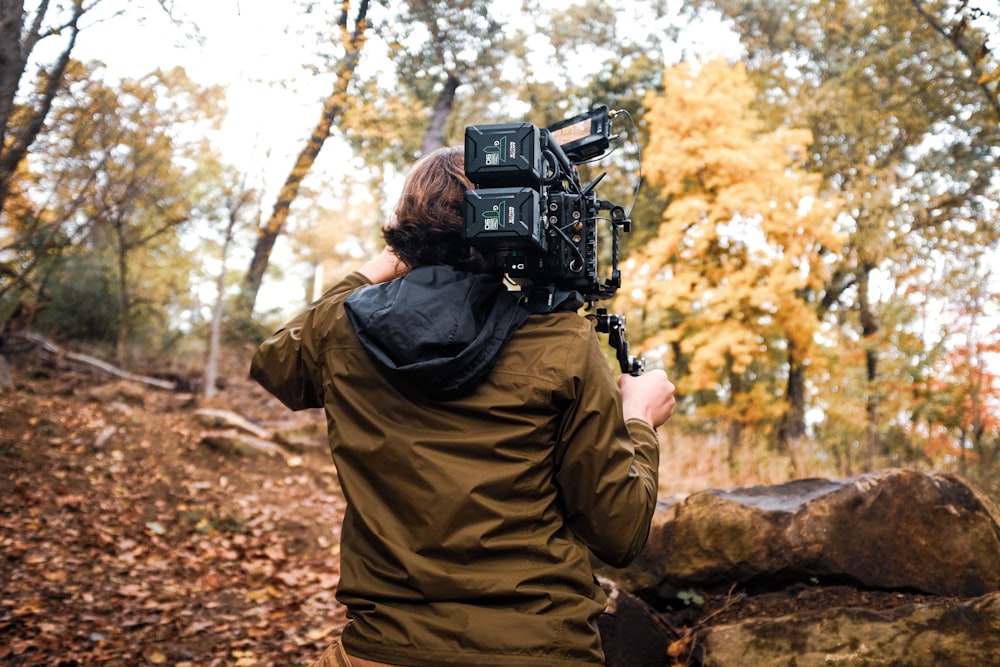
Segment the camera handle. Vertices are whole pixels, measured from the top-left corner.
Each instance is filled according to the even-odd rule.
[[[596,330],[600,333],[607,333],[609,343],[616,351],[616,356],[622,372],[635,376],[642,374],[645,369],[645,362],[643,358],[630,355],[625,329],[625,317],[618,314],[609,314],[605,308],[598,308],[594,316],[596,321]]]
[[[604,307],[596,309],[595,313],[586,316],[596,322],[596,332],[608,334],[609,345],[616,351],[616,357],[622,372],[635,376],[641,375],[645,369],[645,362],[643,358],[630,355],[625,330],[625,316],[618,314],[609,314]],[[558,311],[576,311],[586,303],[579,292],[558,290],[550,286],[534,287],[527,290],[522,300],[522,306],[532,314],[552,313]]]

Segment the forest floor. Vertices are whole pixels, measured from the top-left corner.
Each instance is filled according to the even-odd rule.
[[[0,665],[308,665],[342,631],[346,611],[333,600],[339,578],[338,537],[344,502],[326,448],[305,451],[293,461],[263,456],[247,459],[215,451],[201,443],[202,428],[192,420],[193,407],[181,396],[154,389],[109,401],[95,398],[94,388],[109,381],[107,377],[38,365],[14,368],[14,389],[0,396]],[[233,374],[215,407],[229,409],[255,422],[286,419],[290,413],[240,374]],[[302,416],[322,421],[321,413]]]
[[[221,453],[205,445],[193,414],[195,407],[225,408],[259,424],[288,420],[292,415],[236,368],[226,375],[226,388],[210,406],[191,397],[154,389],[110,395],[100,389],[115,385],[104,376],[13,359],[13,387],[0,395],[0,665],[142,665],[207,666],[308,665],[342,632],[347,616],[334,597],[339,579],[339,529],[345,504],[325,445],[315,446],[289,459],[261,456],[247,458]],[[872,606],[902,603],[878,594],[843,588],[805,597],[800,590],[751,597],[726,595],[709,597],[702,605],[665,612],[662,621],[682,638],[700,626],[750,615],[783,615],[830,603]],[[323,428],[323,414],[310,410],[297,416]]]

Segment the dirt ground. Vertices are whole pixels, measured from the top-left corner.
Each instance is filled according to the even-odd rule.
[[[108,377],[12,356],[14,387],[0,394],[0,663],[17,665],[202,666],[308,665],[342,631],[347,616],[334,597],[339,578],[339,530],[344,504],[328,453],[320,442],[289,458],[224,454],[207,447],[192,414],[201,405],[194,396],[153,389],[129,392]],[[664,609],[661,621],[685,648],[703,625],[754,615],[784,615],[830,603],[891,607],[914,597],[833,587],[792,589],[749,596],[737,590]],[[226,374],[226,388],[209,407],[229,410],[259,424],[288,420],[293,415],[244,376],[239,363]],[[690,654],[680,649],[674,658],[664,657],[664,665],[692,663]],[[312,410],[297,416],[322,428],[322,414]]]
[[[301,453],[291,466],[282,458],[242,458],[216,452],[201,443],[202,429],[192,419],[193,397],[151,389],[139,394],[123,392],[114,400],[94,400],[92,392],[115,384],[106,377],[12,359],[15,388],[0,395],[0,663],[23,665],[308,665],[342,629],[347,616],[333,598],[339,578],[338,534],[344,504],[328,453],[319,447]],[[218,404],[256,422],[287,419],[290,413],[238,374],[231,376]],[[322,420],[322,414],[303,414],[304,419]]]

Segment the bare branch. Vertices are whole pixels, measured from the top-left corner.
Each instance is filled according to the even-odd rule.
[[[933,29],[954,45],[967,61],[977,81],[976,85],[982,92],[997,118],[1000,122],[1000,94],[996,91],[991,91],[988,85],[988,78],[979,63],[980,59],[963,44],[960,39],[965,30],[966,25],[966,18],[962,18],[959,24],[949,30],[934,16],[924,8],[919,0],[911,0],[911,4]]]

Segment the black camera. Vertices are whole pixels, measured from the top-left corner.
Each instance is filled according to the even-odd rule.
[[[583,186],[576,165],[599,158],[609,150],[611,113],[606,106],[600,106],[542,129],[528,122],[466,126],[464,152],[466,177],[477,187],[465,193],[464,228],[466,241],[478,250],[497,272],[504,274],[521,286],[527,308],[538,313],[577,309],[614,296],[621,283],[618,266],[619,234],[631,230],[631,223],[624,207],[599,199],[594,189],[605,173]],[[616,347],[623,372],[640,372],[642,362],[629,357],[624,336],[624,319],[599,309],[596,317],[599,331],[611,334],[611,344]],[[610,276],[602,281],[598,274],[598,220],[608,220],[612,239]]]

